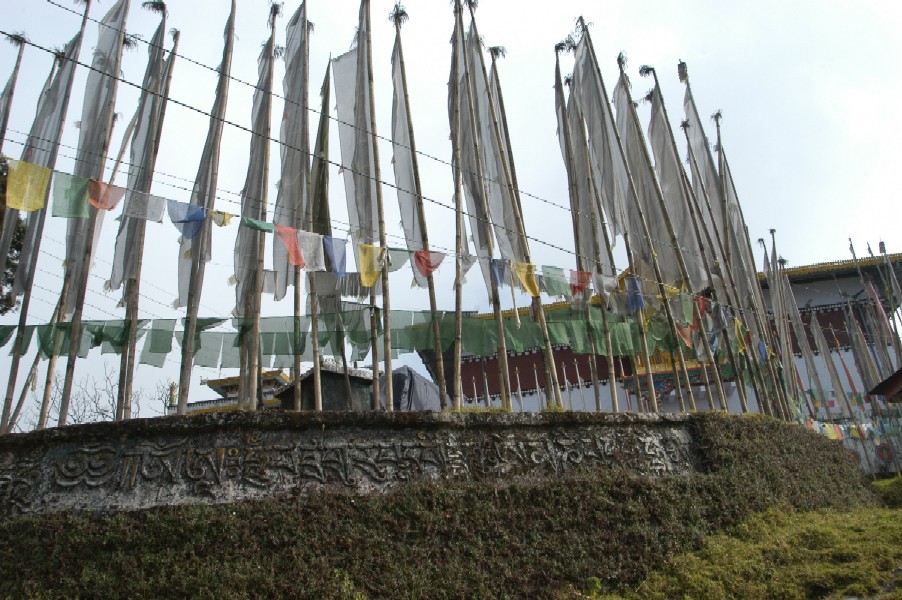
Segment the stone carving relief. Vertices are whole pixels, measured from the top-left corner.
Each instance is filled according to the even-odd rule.
[[[535,478],[553,476],[580,469],[621,468],[642,475],[681,474],[694,470],[696,462],[689,430],[683,422],[669,427],[650,427],[643,424],[613,427],[501,427],[481,429],[440,428],[418,429],[358,429],[249,431],[228,431],[176,437],[160,435],[115,444],[63,442],[26,453],[0,450],[0,518],[30,512],[139,508],[163,504],[229,501],[331,486],[364,492],[383,491],[416,479]]]

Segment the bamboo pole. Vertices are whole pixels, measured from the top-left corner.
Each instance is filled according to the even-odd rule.
[[[459,81],[458,74],[461,66],[456,62],[463,56],[458,56],[457,50],[463,46],[462,20],[460,16],[462,9],[460,0],[455,0],[453,9],[455,24],[452,40],[454,48],[452,55],[452,74],[449,89],[451,100],[451,134],[453,162],[452,169],[454,184],[455,230],[455,280],[454,285],[455,307],[453,352],[452,393],[452,400],[455,411],[462,411],[461,353],[462,349],[462,281],[463,277],[462,258],[464,254],[464,231],[461,168],[461,131]]]
[[[177,415],[185,415],[187,410],[187,402],[191,379],[197,318],[205,271],[205,253],[211,225],[210,221],[205,221],[191,244],[192,255],[187,300],[187,314],[184,321],[184,327],[179,378]],[[236,1],[232,0],[223,56],[223,61],[220,67],[220,82],[217,87],[217,93],[221,93],[224,99],[227,95],[229,75],[231,69]],[[206,197],[202,199],[205,208],[212,209],[218,177],[222,122],[215,123],[216,143],[211,151],[210,162],[211,167],[207,190],[212,190],[212,198]]]
[[[497,283],[494,276],[490,276],[490,300],[492,304],[498,342],[497,350],[500,394],[502,407],[508,410],[510,403],[510,386],[507,357],[507,349],[504,326]],[[476,207],[478,212],[476,219],[487,224],[491,223],[488,210],[484,203],[487,193],[485,176],[480,155],[480,148],[478,120],[470,77],[472,70],[469,59],[469,53],[465,46],[463,51],[467,98],[471,126],[473,133],[473,139],[474,153],[477,158],[477,177],[483,189],[483,202]],[[486,240],[488,245],[487,252],[489,257],[493,254],[491,239],[491,232]],[[462,15],[459,11],[457,15],[459,29],[462,33]],[[479,195],[474,195],[474,201],[478,199]]]
[[[40,214],[36,227],[36,240],[29,259],[30,263],[27,279],[24,286],[24,292],[19,311],[19,320],[16,334],[11,351],[12,355],[7,386],[0,423],[0,430],[5,429],[9,422],[9,417],[16,385],[16,380],[23,351],[25,328],[29,310],[35,273],[47,211],[46,207]],[[85,7],[82,17],[77,43],[73,53],[78,58],[90,8],[90,0],[85,0]],[[63,117],[67,114],[74,77],[74,72],[68,81],[63,97],[61,113]],[[59,148],[59,144],[55,144],[49,149],[50,155],[47,166],[50,170],[55,167]],[[65,118],[61,119],[54,139],[60,140],[65,123]],[[45,195],[45,206],[47,206],[51,191],[48,185]],[[63,290],[60,295],[67,293],[66,278],[64,278]],[[55,357],[51,357],[51,363],[55,363]]]
[[[718,229],[713,227],[713,245],[711,233],[704,225],[703,215],[707,212],[713,222],[713,212],[706,185],[700,178],[701,198],[704,202],[704,210],[699,204],[699,197],[693,192],[694,206],[699,222],[699,227],[705,234],[709,247],[717,250],[715,256],[720,265],[721,275],[723,277],[725,298],[721,299],[716,286],[712,286],[716,300],[738,307],[738,295],[732,270],[729,266],[719,260],[723,255],[723,244]],[[748,408],[745,384],[740,365],[734,354],[730,340],[731,334],[726,323],[722,323],[722,332],[726,352],[737,382],[737,388],[742,412],[747,414]],[[687,143],[689,160],[695,173],[700,173],[697,160],[691,145],[688,132],[689,122],[685,121],[681,124]],[[684,184],[691,190],[688,179],[688,175],[684,173]],[[753,387],[757,393],[758,388],[753,376]],[[715,265],[709,265],[712,276]],[[712,362],[716,360],[712,352]]]
[[[578,24],[586,38],[594,68],[598,74],[598,79],[601,86],[602,95],[605,99],[606,107],[605,113],[615,137],[620,158],[623,162],[628,176],[630,189],[634,202],[638,204],[638,200],[620,136],[613,118],[608,93],[600,74],[600,70],[591,37],[583,17],[579,17]],[[658,412],[658,407],[654,384],[652,367],[645,332],[645,326],[643,317],[640,313],[637,324],[644,351],[644,358],[649,399],[653,412]],[[634,258],[629,234],[623,234],[630,272],[636,274]],[[642,222],[644,226],[644,214],[639,206],[639,213],[642,217]],[[638,387],[638,372],[635,373]],[[647,225],[644,229],[647,237]]]
[[[700,224],[693,208],[692,196],[694,192],[688,182],[688,178],[682,164],[679,160],[679,154],[675,138],[669,124],[670,120],[663,97],[655,68],[644,67],[652,76],[656,87],[660,95],[662,113],[667,124],[666,132],[671,144],[671,149],[679,167],[681,184],[684,195],[687,199],[687,207],[701,254],[704,268],[707,276],[713,287],[713,272],[704,251],[705,245],[700,234],[699,228]],[[711,357],[714,368],[715,389],[722,410],[727,411],[726,395],[722,383],[722,377],[707,336],[703,332],[700,336],[704,350],[707,355]],[[699,323],[700,329],[703,323],[703,316],[700,311],[697,303],[694,303],[694,314]],[[710,386],[706,367],[702,367],[706,382],[706,390],[710,390]],[[681,268],[684,272],[683,276],[688,280],[688,276],[682,256],[680,262]],[[709,393],[709,406],[713,406]]]
[[[658,180],[653,167],[651,158],[643,135],[641,126],[625,73],[625,62],[621,56],[617,58],[621,76],[622,84],[627,96],[631,118],[637,130],[641,149],[644,156],[649,178],[654,182],[654,190],[670,239],[672,250],[676,255],[681,275],[685,282],[689,282],[688,272]],[[690,410],[695,411],[696,407],[683,351],[679,341],[675,321],[666,291],[662,273],[654,251],[654,246],[643,211],[640,211],[643,229],[652,249],[653,264],[668,323],[673,334],[676,348],[676,355],[680,373],[686,383]],[[680,404],[683,411],[683,395],[677,378],[675,387]],[[627,169],[635,194],[635,186],[632,182],[632,176],[628,165]],[[636,199],[638,206],[638,195]]]
[[[302,151],[302,168],[305,172],[303,179],[307,186],[306,195],[307,202],[303,207],[304,211],[295,210],[296,229],[305,229],[311,232],[315,231],[313,204],[314,200],[313,186],[309,156],[310,141],[309,136],[309,35],[312,29],[307,18],[306,0],[303,3],[303,60],[303,71],[301,100],[303,111],[300,140]],[[302,374],[300,346],[302,333],[300,325],[302,309],[301,287],[303,278],[301,266],[294,267],[293,314],[293,355],[292,359],[293,385],[293,409],[299,412],[302,408]],[[309,288],[312,348],[313,358],[314,410],[322,410],[321,366],[319,352],[318,327],[318,303],[315,271],[308,275]],[[328,94],[327,85],[322,93]],[[352,399],[349,392],[348,403]],[[328,66],[326,75],[328,79]]]
[[[375,181],[376,203],[378,218],[379,244],[383,251],[387,251],[381,181],[381,167],[379,162],[378,141],[376,125],[371,40],[370,0],[361,0],[361,12],[365,15],[367,24],[365,33],[367,77],[369,100],[369,122],[373,156],[373,177]],[[391,354],[391,317],[388,270],[388,262],[384,259],[381,266],[381,273],[383,296],[383,347],[386,378],[385,385],[386,407],[389,412],[393,411],[392,361]],[[378,410],[381,394],[378,364],[378,330],[376,320],[376,297],[374,285],[370,295],[372,310],[371,319],[373,362],[373,408]],[[358,66],[362,63],[358,57]]]
[[[499,52],[490,50],[492,70],[496,77],[500,115],[496,114],[495,106],[492,100],[492,87],[486,74],[486,69],[483,54],[479,53],[483,76],[487,81],[490,96],[489,105],[496,142],[501,150],[502,164],[505,170],[505,181],[511,185],[514,212],[518,235],[523,251],[524,262],[532,263],[531,256],[522,213],[522,206],[506,115],[503,96],[501,92],[500,75],[497,70],[496,59]],[[546,393],[550,393],[557,405],[562,404],[560,387],[558,381],[553,351],[540,296],[531,299],[534,317],[538,322],[543,341],[543,365],[545,372]],[[474,14],[474,4],[469,5],[474,32],[478,35]],[[503,140],[501,135],[502,127],[504,135]]]
[[[561,130],[559,134],[564,142],[565,159],[569,190],[577,271],[586,272],[585,260],[580,251],[582,242],[577,219],[589,218],[596,235],[594,240],[595,254],[595,265],[599,264],[598,247],[596,225],[594,215],[584,215],[579,212],[580,205],[578,185],[576,181],[576,177],[572,146],[572,134],[570,130],[568,116],[569,109],[563,97],[563,88],[560,75],[559,52],[564,49],[564,44],[557,44],[555,48],[555,89],[559,96],[558,101],[561,114]],[[584,314],[589,341],[592,351],[592,358],[589,362],[590,372],[597,412],[601,412],[601,395],[595,359],[597,352],[597,346],[590,318],[591,316],[588,298],[584,305]],[[616,411],[616,391],[612,384],[612,410]],[[611,358],[610,347],[610,335],[607,331],[608,358]],[[606,322],[606,316],[603,306],[602,311]],[[604,290],[599,290],[600,295]]]
[[[18,47],[17,55],[13,71],[10,78],[12,85],[9,98],[8,99],[9,107],[11,107],[14,98],[17,81],[24,50],[26,45],[24,36],[20,36],[16,34],[11,35],[7,34],[7,40]],[[2,155],[2,149],[5,141],[10,110],[4,114],[4,119],[0,122],[0,155]],[[0,226],[2,226],[2,216],[0,216]]]
[[[67,419],[71,393],[74,380],[74,371],[80,342],[81,326],[84,304],[91,267],[91,262],[93,254],[93,239],[99,216],[99,209],[89,205],[89,214],[87,228],[85,232],[84,258],[85,262],[81,271],[79,280],[71,283],[77,286],[75,290],[76,294],[74,312],[70,321],[70,336],[63,392],[60,405],[58,426],[65,426]],[[115,118],[115,114],[112,109],[115,105],[118,89],[118,84],[114,89],[109,101],[109,115],[107,121],[104,125],[104,142],[99,154],[101,158],[106,156],[111,140]],[[123,45],[120,41],[115,64],[120,65],[123,49]],[[96,173],[99,179],[102,174],[102,162],[101,173]],[[129,9],[126,3],[124,11]]]
[[[768,328],[764,326],[763,317],[764,306],[762,293],[756,277],[749,273],[749,287],[752,295],[753,305],[753,321],[757,327],[759,335],[763,337],[770,347],[777,347]],[[729,169],[723,149],[720,124],[723,115],[718,111],[714,116],[717,133],[717,147],[719,159],[719,169],[722,200],[724,208],[724,227],[728,230],[729,218],[726,210],[727,194],[726,183]],[[785,388],[777,374],[773,364],[769,362],[764,368],[769,375],[777,395],[773,402],[774,416],[783,416],[786,421],[789,417],[789,411]],[[740,222],[744,235],[734,232],[741,240],[740,255],[736,258],[740,263],[744,261],[741,251],[745,249],[750,261],[753,254],[751,248],[746,221],[734,186],[733,191],[737,198],[737,209],[739,214]],[[754,349],[751,353],[751,359],[759,364],[759,358]],[[754,263],[745,265],[754,272]],[[730,252],[729,237],[727,243],[727,252]],[[728,255],[728,264],[730,260]]]
[[[262,394],[261,367],[261,349],[260,336],[263,281],[264,275],[265,244],[266,238],[263,232],[256,230],[257,246],[256,267],[254,275],[254,295],[248,302],[252,320],[252,330],[249,338],[246,400],[251,411],[263,407],[258,397]],[[263,166],[260,198],[250,200],[260,203],[259,217],[261,221],[267,221],[267,211],[271,126],[271,97],[273,78],[273,56],[267,56],[270,63],[268,77],[263,91],[264,95],[262,103],[264,114],[265,129],[261,137]],[[277,5],[272,5],[270,13],[270,35],[269,46],[271,53],[275,46],[275,20],[278,15]],[[239,403],[245,399],[241,398]]]
[[[131,419],[137,333],[138,306],[140,291],[140,281],[143,263],[143,253],[146,229],[143,223],[138,227],[135,245],[137,249],[135,271],[135,277],[126,281],[126,294],[127,298],[126,319],[128,330],[126,352],[122,355],[125,359],[121,364],[120,369],[124,368],[125,375],[124,386],[120,384],[120,402],[123,407],[120,419]],[[139,191],[149,192],[159,146],[172,77],[172,67],[170,65],[165,82],[161,81],[160,95],[161,103],[157,117],[151,128],[153,159],[149,169],[141,173],[143,180]],[[173,34],[173,47],[170,52],[170,59],[173,63],[177,54],[180,32],[176,29]],[[162,20],[165,24],[165,13]]]
[[[403,21],[401,18],[394,18],[399,55],[401,78],[408,128],[408,134],[410,141],[410,149],[415,187],[414,193],[417,205],[417,210],[421,235],[422,249],[428,253],[430,249],[419,169],[409,98],[404,55],[401,40],[401,25]],[[437,382],[440,392],[440,403],[442,408],[446,408],[446,392],[445,371],[437,309],[437,302],[433,274],[429,273],[426,277],[432,318],[432,324],[436,362]],[[396,5],[396,10],[400,5]]]

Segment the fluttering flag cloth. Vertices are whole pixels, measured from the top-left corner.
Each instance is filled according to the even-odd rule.
[[[247,227],[258,231],[271,233],[275,233],[275,226],[271,223],[251,218],[252,217],[242,217],[241,223]]]
[[[691,348],[693,347],[691,335],[691,330],[689,326],[677,323],[675,323],[676,332],[680,339],[685,345],[686,347]]]
[[[570,286],[571,294],[574,295],[578,294],[586,290],[591,280],[591,272],[577,271],[571,271],[570,280]]]
[[[631,312],[635,312],[645,308],[645,301],[642,293],[640,280],[636,277],[627,277],[625,280],[627,296],[627,310]]]
[[[564,274],[563,269],[554,266],[542,265],[542,273],[545,289],[550,296],[561,297],[571,297],[571,291]]]
[[[507,261],[503,259],[494,259],[490,259],[490,268],[492,276],[497,286],[500,287],[507,283],[506,279],[507,277],[506,270],[507,272]]]
[[[746,346],[742,322],[738,319],[734,319],[734,326],[737,343],[737,351],[740,353],[745,353],[746,349]]]
[[[535,265],[524,262],[513,262],[512,267],[520,282],[524,289],[533,297],[540,297],[540,292],[535,277]]]
[[[381,266],[384,259],[385,252],[385,248],[378,247],[368,244],[359,244],[359,250],[360,264],[359,266],[362,285],[366,287],[372,287],[376,282],[381,274]]]
[[[289,261],[292,266],[299,267],[305,267],[305,262],[298,244],[298,230],[292,227],[280,225],[275,225],[275,229],[276,233],[287,249]]]
[[[323,235],[323,245],[329,260],[332,272],[340,279],[345,277],[346,273],[346,240]]]
[[[53,196],[52,216],[64,218],[87,218],[89,214],[87,198],[89,179],[56,171],[53,176],[52,196]]]
[[[162,223],[165,210],[166,199],[145,193],[134,192],[127,197],[123,210],[122,216]]]
[[[387,250],[388,268],[388,272],[394,272],[398,270],[406,264],[410,258],[410,253],[407,249],[389,248]]]
[[[167,209],[169,213],[170,219],[185,239],[190,240],[199,232],[206,218],[206,209],[199,205],[184,203],[173,200],[168,200],[167,205]]]
[[[438,269],[441,263],[444,259],[446,255],[445,253],[421,250],[414,253],[414,264],[419,273],[427,277]]]
[[[304,231],[296,231],[296,241],[299,247],[304,263],[304,267],[306,271],[326,271],[325,259],[323,251],[323,236],[317,234]]]
[[[212,222],[219,227],[224,227],[230,225],[232,218],[236,215],[222,211],[214,210],[210,212],[210,217]]]
[[[117,206],[124,196],[126,191],[125,188],[108,184],[91,178],[88,188],[88,201],[91,205],[100,210],[112,210]]]
[[[7,207],[25,212],[32,212],[44,208],[47,189],[49,185],[52,169],[26,162],[10,160],[9,165],[6,199]]]

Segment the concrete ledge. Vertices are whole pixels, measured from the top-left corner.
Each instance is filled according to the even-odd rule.
[[[0,517],[61,511],[117,511],[178,504],[219,503],[278,495],[302,494],[331,487],[366,493],[386,491],[413,480],[531,479],[553,477],[575,470],[616,468],[642,475],[685,474],[702,469],[690,415],[553,413],[543,414],[456,413],[296,413],[290,412],[234,413],[142,419],[119,423],[101,423],[0,436]]]

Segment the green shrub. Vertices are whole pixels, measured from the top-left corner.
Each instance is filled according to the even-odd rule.
[[[384,495],[357,495],[335,491],[218,506],[181,506],[99,516],[61,514],[23,517],[0,523],[0,597],[181,598],[185,597],[234,598],[537,598],[585,589],[589,577],[597,578],[596,591],[637,584],[671,557],[700,547],[705,536],[736,525],[751,514],[778,505],[800,510],[829,507],[846,509],[875,501],[850,455],[841,445],[800,427],[767,419],[704,414],[690,420],[702,459],[697,474],[643,478],[619,469],[579,472],[532,482],[475,481],[463,482],[415,482]]]

